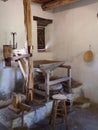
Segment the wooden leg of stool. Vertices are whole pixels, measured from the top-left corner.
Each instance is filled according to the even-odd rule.
[[[62,101],[62,106],[64,113],[64,118],[66,125],[66,130],[68,130],[68,125],[67,112],[65,100]]]
[[[52,123],[52,119],[54,108],[54,100],[53,103],[51,113],[49,121],[49,125],[50,124]]]
[[[53,116],[52,114],[53,118],[52,122],[53,120],[52,124],[53,123],[52,125],[52,127],[53,125],[52,130],[55,130],[56,125],[56,121],[57,111],[58,104],[56,99],[54,102],[54,104],[53,108],[54,106],[53,111]]]

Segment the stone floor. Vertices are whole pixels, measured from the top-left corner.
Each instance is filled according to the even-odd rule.
[[[93,103],[89,106],[91,107],[85,108],[81,108],[83,109],[79,108],[73,107],[71,111],[68,114],[69,130],[98,130],[98,104],[93,104]],[[47,119],[42,120],[39,122],[38,122],[34,125],[28,130],[52,130],[52,128],[49,124],[49,118],[45,118]],[[2,118],[2,117],[1,115],[0,122],[0,130],[11,130],[13,129],[9,129],[4,125],[8,122],[4,122]],[[57,122],[56,129],[57,130],[66,130],[65,125],[65,124],[61,122]],[[7,115],[6,110],[5,113],[4,111],[5,115]],[[7,118],[6,120],[8,120]],[[44,114],[44,111],[43,112]]]
[[[1,122],[0,124],[0,130],[8,130],[7,127],[5,127]]]
[[[73,108],[73,110],[69,113],[68,113],[69,129],[70,130],[98,130],[98,105],[96,104],[90,104],[92,105],[88,108],[85,109],[81,108],[83,109],[77,108]],[[52,128],[49,124],[48,121],[49,123],[49,118],[45,119],[34,125],[30,130],[52,130]],[[66,130],[64,123],[58,123],[56,129],[57,130]]]

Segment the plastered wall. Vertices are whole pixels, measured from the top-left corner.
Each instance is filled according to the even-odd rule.
[[[0,2],[0,100],[4,99],[3,98],[3,95],[8,94],[10,93],[11,95],[15,88],[15,85],[17,88],[16,82],[21,81],[22,77],[22,75],[21,71],[14,68],[5,67],[3,60],[3,45],[7,44],[9,45],[13,43],[13,41],[12,37],[11,32],[16,32],[17,34],[15,37],[15,43],[16,41],[18,45],[18,49],[21,49],[25,47],[26,43],[26,36],[24,22],[24,15],[23,4],[23,0],[9,0],[5,2],[1,1]],[[32,21],[33,43],[32,43],[34,47],[33,56],[33,60],[50,59],[52,59],[51,45],[47,50],[47,52],[42,53],[38,53],[37,50],[37,25],[36,21],[33,21],[33,16],[38,16],[48,18],[53,18],[53,16],[51,12],[47,13],[43,12],[40,7],[36,4],[32,4],[31,6],[32,14]],[[48,37],[49,35],[48,41],[46,38],[46,44],[51,43],[53,42],[53,38],[52,41],[50,38],[52,33],[50,33],[52,28],[52,26],[48,27]],[[18,77],[19,78],[15,78],[16,74]],[[48,50],[49,49],[51,50]]]
[[[54,40],[53,35],[54,23],[49,25],[45,27],[45,40],[46,48],[46,52],[38,52],[37,49],[37,21],[35,21],[33,19],[32,24],[33,36],[34,54],[33,52],[34,56],[35,61],[37,58],[38,60],[43,59],[41,60],[46,59],[51,60],[53,57],[52,46],[53,48],[53,38]],[[32,8],[32,20],[33,18],[33,16],[37,16],[42,18],[51,19],[53,20],[53,15],[52,11],[50,11],[46,12],[42,10],[40,5],[35,3],[30,4],[33,6],[31,6]]]
[[[0,45],[1,55],[2,53],[2,48],[4,44],[12,44],[13,42],[13,38],[11,34],[11,32],[15,32],[18,34],[15,37],[15,43],[16,41],[18,45],[18,49],[19,49],[23,48],[26,44],[26,37],[24,23],[24,17],[23,4],[23,0],[9,0],[5,2],[1,1],[0,2]],[[46,36],[48,35],[49,36],[48,41],[46,38],[46,45],[48,44],[48,48],[46,53],[38,53],[37,48],[37,25],[36,21],[33,21],[33,16],[38,16],[43,18],[52,19],[53,19],[53,14],[50,12],[48,12],[42,11],[41,7],[39,5],[32,2],[31,6],[32,18],[32,29],[33,35],[32,33],[33,39],[33,43],[32,43],[34,47],[34,53],[33,58],[34,60],[41,59],[52,59],[52,55],[51,48],[53,47],[49,46],[50,43],[52,45],[53,42],[51,30],[53,29],[53,25],[47,27],[46,30],[47,30],[48,27],[48,31],[46,31]]]
[[[66,62],[66,64],[70,64],[72,67],[72,78],[73,78],[83,83],[83,88],[85,95],[85,96],[89,97],[92,101],[98,102],[98,20],[97,16],[98,10],[98,1],[96,0],[86,0],[66,7],[60,8],[55,10],[54,15],[54,39],[54,59],[63,60],[67,61]],[[89,49],[89,45],[91,45],[91,50],[92,50],[94,54],[94,60],[88,63],[83,60],[83,53]]]
[[[10,0],[6,2],[0,1],[0,49],[2,49],[2,46],[5,44],[10,44],[10,41],[12,44],[12,37],[11,32],[15,32],[17,33],[16,37],[16,41],[18,44],[18,48],[24,47],[23,46],[23,45],[25,42],[25,35],[24,20],[23,9],[23,5],[21,0]]]
[[[33,41],[34,49],[33,56],[34,60],[43,59],[49,59],[62,60],[66,61],[66,64],[70,64],[72,67],[72,77],[77,80],[78,80],[83,83],[83,88],[85,95],[85,96],[89,97],[92,101],[98,102],[98,49],[98,20],[97,16],[98,10],[98,1],[96,0],[83,0],[75,4],[66,7],[59,8],[53,11],[44,12],[38,4],[36,4],[32,3],[32,19]],[[16,40],[18,44],[18,48],[21,48],[25,46],[26,40],[24,22],[23,5],[22,0],[7,0],[9,1],[5,2],[0,1],[0,51],[2,56],[2,48],[3,44],[9,44],[12,39],[11,32],[17,32],[16,39]],[[53,24],[48,26],[45,32],[49,34],[46,38],[46,43],[48,48],[46,53],[38,53],[37,50],[37,25],[36,21],[33,21],[33,16],[38,16],[40,17],[53,19]],[[83,55],[85,51],[89,49],[89,45],[91,45],[91,48],[94,54],[94,58],[92,62],[88,63],[83,61]],[[0,69],[2,68],[1,64]],[[8,82],[7,79],[6,82]]]

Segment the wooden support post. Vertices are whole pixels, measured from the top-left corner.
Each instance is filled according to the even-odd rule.
[[[45,73],[45,94],[46,96],[45,97],[47,102],[49,101],[49,97],[50,96],[49,92],[50,94],[49,89],[49,84],[50,76],[50,72],[49,71]]]
[[[69,65],[61,65],[60,67],[68,69],[67,70],[67,77],[69,77],[68,83],[69,91],[70,92],[72,92],[72,88],[71,81],[72,80],[71,77],[72,77],[71,72],[71,66]]]
[[[32,48],[32,26],[31,17],[31,13],[30,0],[23,0],[24,10],[24,21],[26,29],[27,37],[27,44],[28,52],[30,55],[30,57],[28,57],[28,77],[27,90],[26,94],[27,98],[26,96],[27,100],[27,102],[29,102],[33,101],[33,90],[34,86],[33,79],[33,72],[32,74],[33,70],[33,64],[32,51],[33,53]]]

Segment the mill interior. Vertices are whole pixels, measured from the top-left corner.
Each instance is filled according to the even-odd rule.
[[[97,69],[97,41],[98,15],[97,11],[98,1],[96,0],[87,0],[83,1],[79,0],[21,0],[1,0],[0,3],[1,6],[0,11],[1,20],[0,25],[1,30],[0,33],[1,34],[0,41],[1,39],[0,51],[1,55],[0,60],[0,124],[0,130],[41,130],[60,130],[58,129],[67,130],[97,130],[98,128],[98,102],[97,85],[98,87],[97,78],[98,74]]]

